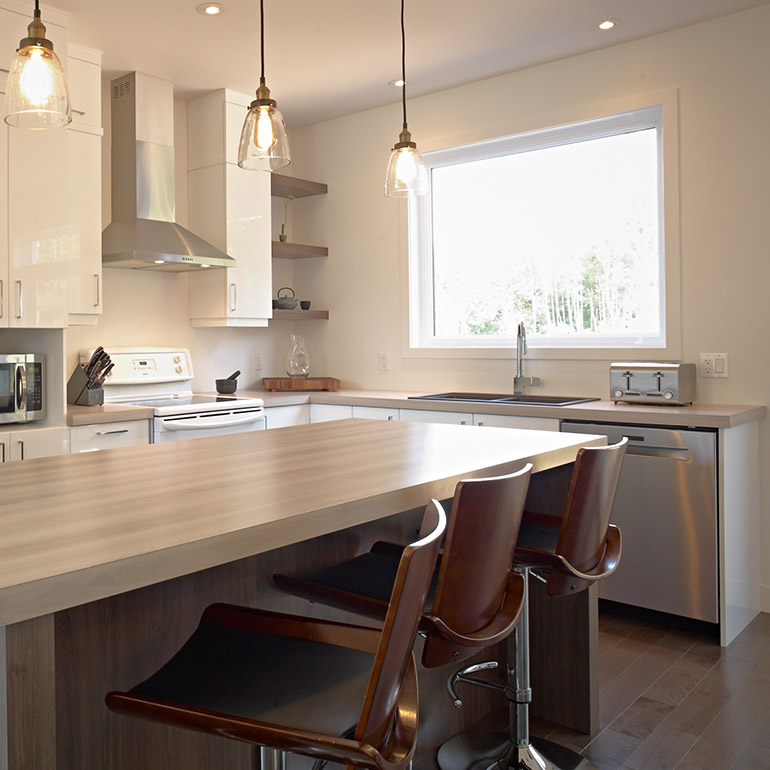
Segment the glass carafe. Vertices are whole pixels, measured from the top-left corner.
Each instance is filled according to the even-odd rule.
[[[304,379],[308,376],[310,361],[308,353],[305,344],[305,338],[299,335],[291,334],[291,346],[287,357],[286,366],[287,374],[293,379]]]

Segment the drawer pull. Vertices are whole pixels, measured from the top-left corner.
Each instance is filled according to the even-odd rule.
[[[117,429],[119,430],[104,431],[100,431],[95,434],[98,436],[103,436],[120,434],[129,433],[128,429]]]

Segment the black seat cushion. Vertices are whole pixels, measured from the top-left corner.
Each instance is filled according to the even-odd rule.
[[[226,714],[291,726],[316,732],[340,735],[357,723],[373,662],[373,655],[328,644],[227,627],[201,625],[174,657],[152,676],[132,689],[133,694]]]

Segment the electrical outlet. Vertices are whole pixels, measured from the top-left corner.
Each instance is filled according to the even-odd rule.
[[[729,355],[726,353],[702,353],[700,356],[700,378],[727,378],[729,375]]]
[[[262,356],[260,350],[254,353],[253,363],[254,371],[262,371],[263,366],[262,361]]]
[[[390,369],[389,356],[389,352],[380,352],[378,356],[378,363],[380,372],[388,372]]]

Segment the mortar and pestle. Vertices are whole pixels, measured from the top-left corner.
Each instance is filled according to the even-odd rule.
[[[237,386],[237,377],[242,373],[238,370],[225,379],[216,379],[215,382],[217,393],[222,394],[230,394],[235,393]]]

